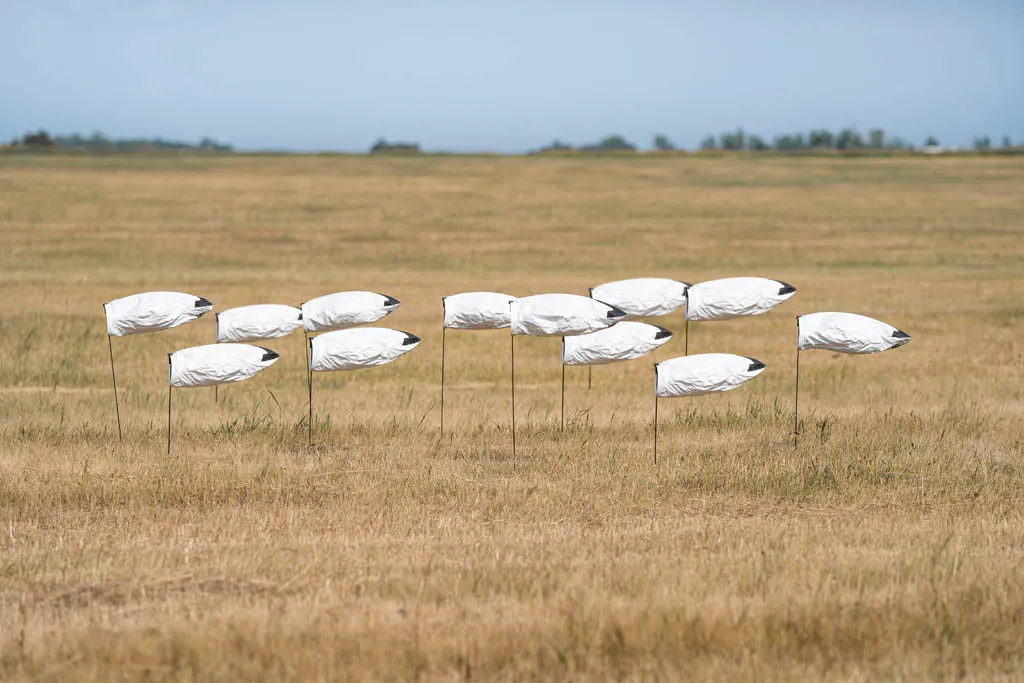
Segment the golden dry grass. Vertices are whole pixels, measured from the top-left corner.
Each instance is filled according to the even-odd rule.
[[[354,680],[983,679],[1015,677],[1024,662],[1024,301],[1024,163],[1019,159],[870,159],[167,157],[7,156],[0,165],[0,680]],[[517,340],[520,453],[516,464],[509,454],[507,333],[449,333],[448,436],[437,438],[441,295],[468,290],[585,292],[588,285],[625,276],[660,275],[693,281],[740,274],[768,275],[797,285],[798,296],[767,316],[691,327],[691,352],[726,350],[766,361],[764,375],[730,395],[662,402],[659,465],[650,460],[651,360],[596,368],[591,392],[583,369],[569,369],[568,432],[558,433],[558,340]],[[213,316],[170,332],[114,340],[127,439],[117,442],[101,303],[155,288],[208,296],[220,309],[256,302],[294,303],[330,291],[373,288],[404,301],[386,323],[424,337],[421,347],[387,368],[316,377],[316,449],[306,449],[302,338],[296,335],[267,344],[284,355],[278,365],[249,382],[220,390],[176,391],[174,455],[165,458],[166,352],[213,340]],[[803,443],[790,447],[794,314],[841,309],[874,315],[913,334],[905,348],[868,358],[809,352],[802,360]],[[678,336],[657,357],[681,354]]]

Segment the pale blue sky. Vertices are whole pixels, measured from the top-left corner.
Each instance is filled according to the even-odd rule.
[[[42,127],[55,133],[102,131],[114,137],[153,136],[192,140],[208,135],[241,147],[364,151],[377,137],[419,141],[426,149],[524,151],[557,139],[580,144],[617,132],[646,147],[655,133],[665,133],[682,146],[693,147],[706,135],[738,126],[766,137],[818,127],[881,127],[918,144],[930,133],[946,144],[969,144],[978,133],[1024,141],[1024,0],[830,2],[823,0],[700,2],[647,0],[534,2],[310,1],[276,2],[213,0],[0,0],[0,140]]]

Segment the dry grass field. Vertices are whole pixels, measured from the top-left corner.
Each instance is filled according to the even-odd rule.
[[[1017,158],[768,159],[620,158],[95,157],[0,155],[0,680],[319,680],[888,680],[1017,678],[1024,664],[1024,160]],[[510,454],[508,336],[506,332],[448,332],[447,435],[438,438],[441,296],[461,291],[576,292],[603,281],[644,274],[696,281],[734,275],[765,275],[795,284],[798,295],[769,314],[744,320],[691,325],[690,352],[740,352],[768,363],[762,376],[729,395],[662,401],[657,467],[651,460],[652,358],[596,368],[588,391],[585,369],[568,368],[567,431],[559,433],[559,340],[517,338],[518,459]],[[422,346],[388,367],[316,377],[315,447],[307,449],[303,341],[299,334],[268,343],[283,359],[253,380],[223,389],[175,390],[174,453],[165,456],[167,351],[214,341],[214,316],[164,333],[113,339],[126,440],[118,442],[101,303],[130,293],[162,289],[191,292],[225,308],[260,302],[293,303],[345,288],[383,291],[403,302],[383,324],[422,336]],[[791,446],[795,315],[820,310],[858,311],[890,322],[914,336],[905,348],[865,358],[811,351],[801,357],[801,444]],[[682,353],[681,333],[656,354],[660,361]],[[678,315],[657,322],[681,332]]]

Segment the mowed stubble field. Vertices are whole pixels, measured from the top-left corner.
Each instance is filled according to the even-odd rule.
[[[932,679],[1016,677],[1024,662],[1024,160],[1017,158],[872,159],[189,157],[8,156],[0,156],[0,674],[3,680],[404,680]],[[584,368],[567,370],[567,431],[559,433],[559,340],[517,339],[519,457],[513,463],[509,441],[509,339],[506,332],[448,333],[447,435],[438,437],[441,296],[461,291],[576,292],[606,280],[649,275],[695,281],[735,275],[763,275],[794,283],[798,295],[766,316],[691,326],[690,352],[740,352],[768,363],[764,375],[729,395],[662,401],[658,465],[651,463],[652,358],[596,368],[589,392]],[[382,324],[422,336],[421,346],[388,367],[316,377],[315,448],[307,449],[303,341],[297,334],[265,344],[283,354],[277,365],[248,382],[226,388],[175,391],[174,455],[165,456],[167,351],[214,341],[214,316],[165,333],[114,339],[126,441],[118,444],[101,303],[131,292],[182,290],[214,300],[217,310],[258,302],[292,303],[346,288],[383,291],[403,302]],[[888,321],[914,336],[909,346],[876,356],[802,355],[802,443],[791,447],[795,315],[820,310],[853,311]],[[683,353],[681,334],[655,355],[660,361]],[[656,322],[682,332],[678,314]]]

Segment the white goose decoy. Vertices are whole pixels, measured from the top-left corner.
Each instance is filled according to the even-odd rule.
[[[589,290],[592,298],[605,302],[622,310],[631,316],[642,317],[668,315],[686,303],[689,284],[679,281],[666,278],[634,278],[597,285]]]
[[[514,337],[518,335],[545,337],[559,336],[563,338],[593,332],[610,327],[627,317],[625,312],[613,306],[595,299],[578,295],[553,293],[529,296],[515,300],[511,305],[511,324],[512,344],[511,348],[512,420],[512,434],[513,456],[515,458],[515,396]],[[562,428],[564,429],[564,402],[563,398]]]
[[[674,358],[655,365],[654,453],[654,460],[657,464],[658,398],[688,397],[728,391],[738,387],[761,374],[766,367],[764,363],[752,358],[730,354],[712,353]]]
[[[492,330],[508,328],[511,324],[511,304],[517,298],[506,294],[493,292],[466,292],[443,297],[442,347],[440,417],[440,434],[444,433],[445,403],[446,329],[469,330]]]
[[[910,335],[884,322],[858,314],[839,312],[818,312],[797,317],[797,349],[795,369],[794,422],[793,431],[794,446],[798,443],[799,429],[798,415],[800,351],[811,350],[825,350],[846,354],[869,354],[878,353],[907,344],[911,339]]]
[[[443,328],[466,330],[488,330],[508,328],[511,324],[511,313],[510,304],[517,298],[506,294],[490,292],[468,292],[447,296],[442,299],[444,314]]]
[[[563,364],[571,366],[598,365],[639,358],[668,342],[672,336],[672,332],[662,327],[640,322],[624,321],[612,327],[589,334],[566,337],[563,344],[562,357]]]
[[[213,309],[213,303],[202,297],[180,292],[157,291],[136,294],[113,300],[104,304],[110,361],[119,439],[123,441],[112,341],[112,337],[163,331],[188,323],[201,317]]]
[[[792,297],[797,288],[785,282],[759,277],[734,277],[697,283],[687,290],[687,301],[686,320],[691,321],[706,321],[725,320],[739,317],[763,314]]]
[[[265,348],[241,343],[224,343],[191,347],[168,354],[169,369],[168,376],[168,399],[167,454],[171,452],[171,428],[172,388],[216,386],[246,380],[274,364],[279,357],[277,353]]]
[[[398,300],[388,295],[365,291],[345,291],[326,295],[304,302],[301,306],[304,329],[308,332],[325,332],[353,327],[378,321],[393,312],[401,304]]]
[[[766,367],[764,363],[752,358],[731,354],[713,353],[674,358],[655,365],[657,378],[656,395],[663,398],[693,396],[722,392],[734,389],[761,374]]]
[[[220,343],[187,348],[169,354],[169,374],[168,381],[170,387],[205,387],[242,381],[247,379],[273,365],[279,359],[279,354],[269,349],[253,345],[237,343]]]
[[[216,342],[248,342],[283,337],[303,327],[301,309],[292,306],[277,304],[256,304],[228,309],[216,314],[217,326]]]
[[[393,329],[369,327],[339,330],[319,335],[310,339],[308,363],[309,377],[309,394],[308,439],[311,446],[313,409],[312,372],[346,371],[370,368],[392,362],[417,347],[420,342],[420,338],[407,332]]]
[[[113,300],[104,304],[108,336],[122,336],[167,330],[198,319],[213,309],[213,303],[205,298],[186,293],[158,291],[137,294]]]
[[[404,331],[385,328],[368,327],[343,330],[325,333],[310,340],[310,370],[316,372],[357,370],[386,364],[400,357],[417,347],[421,340],[416,336]]]
[[[638,358],[665,344],[672,336],[672,332],[662,327],[634,321],[626,321],[593,333],[563,338],[562,359],[561,424],[564,431],[565,417],[565,366],[586,366],[601,365]]]
[[[833,312],[819,312],[798,316],[798,350],[820,349],[849,354],[867,354],[876,353],[902,346],[910,341],[910,335],[884,322],[865,316],[851,313]]]
[[[616,307],[592,298],[570,294],[542,294],[517,299],[511,303],[511,327],[512,335],[548,336],[569,336],[588,333],[609,327],[625,318],[626,313]]]

